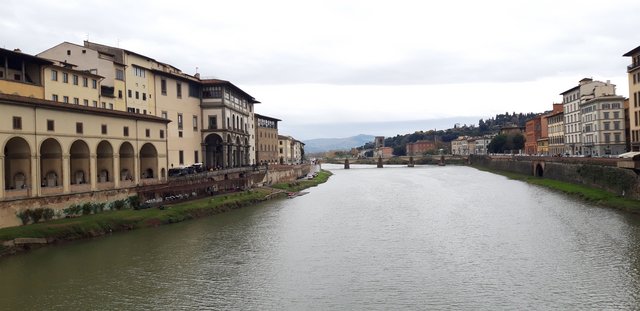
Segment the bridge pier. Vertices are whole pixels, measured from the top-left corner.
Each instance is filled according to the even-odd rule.
[[[445,158],[443,154],[440,156],[440,160],[438,164],[440,166],[445,166]]]

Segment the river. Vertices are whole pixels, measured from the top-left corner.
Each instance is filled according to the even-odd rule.
[[[640,221],[636,216],[592,205],[542,188],[464,166],[375,167],[354,165],[347,171],[336,165],[323,165],[334,173],[327,183],[307,190],[309,194],[291,199],[276,200],[203,219],[46,248],[0,260],[0,310],[426,310],[538,310],[561,309],[581,310],[636,309],[640,307]]]

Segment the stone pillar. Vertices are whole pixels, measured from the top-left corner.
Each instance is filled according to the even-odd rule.
[[[228,165],[228,157],[227,150],[228,146],[227,143],[222,143],[222,165],[221,163],[222,168],[226,168]]]
[[[62,164],[63,188],[63,193],[69,193],[70,191],[70,180],[71,176],[70,171],[70,154],[63,154]]]
[[[379,156],[377,164],[377,168],[383,168],[383,161],[381,156]]]
[[[134,153],[134,161],[133,159],[134,165],[134,169],[133,167],[134,172],[132,172],[134,181],[135,184],[138,185],[141,179],[140,164],[140,157],[138,152]]]
[[[4,162],[5,161],[5,157],[2,155],[0,155],[0,199],[3,199],[5,195],[5,177],[6,179],[5,173],[6,175]],[[29,186],[28,183],[27,186]]]
[[[98,169],[97,168],[97,156],[94,152],[90,154],[89,172],[90,178],[91,190],[93,191],[97,190]]]
[[[346,159],[345,158],[344,169],[350,169],[350,164],[348,159]]]
[[[120,177],[121,179],[120,172],[120,161],[119,154],[114,152],[113,157],[113,174],[114,186],[117,190],[120,186]]]
[[[409,161],[408,167],[414,167],[414,160],[412,156],[410,156]]]
[[[206,144],[202,143],[204,144],[201,144],[201,156],[203,165],[206,170],[208,166],[209,167],[213,167],[214,166],[211,160],[213,159],[209,159],[206,150]]]
[[[40,170],[40,160],[39,156],[35,155],[31,157],[31,186],[33,190],[32,191],[31,196],[41,196],[41,185],[42,179],[41,181],[42,176]]]
[[[165,174],[164,179],[163,178],[161,174],[161,171],[163,167],[163,166],[162,162],[167,163],[167,159],[166,154],[158,154],[157,157],[156,161],[157,163],[157,167],[155,171],[155,180],[161,181],[161,180],[166,180],[168,173],[168,172],[165,168]]]

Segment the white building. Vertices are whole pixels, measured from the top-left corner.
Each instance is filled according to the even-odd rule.
[[[620,96],[603,96],[587,100],[581,104],[583,154],[593,156],[616,155],[626,152],[625,135],[624,97]]]
[[[595,81],[590,78],[585,78],[579,81],[579,85],[559,94],[563,96],[564,124],[565,127],[564,132],[565,152],[571,155],[576,155],[583,154],[582,128],[581,104],[591,99],[603,96],[615,95],[615,86],[608,81],[607,82]]]

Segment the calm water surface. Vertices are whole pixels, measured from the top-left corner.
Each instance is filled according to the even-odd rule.
[[[278,200],[204,219],[38,250],[26,254],[0,260],[0,310],[425,310],[546,310],[553,309],[576,310],[640,309],[640,222],[637,217],[587,204],[541,188],[466,167],[387,167],[383,169],[353,165],[351,171],[325,164],[335,174],[328,183],[309,190],[310,194],[292,199]]]

